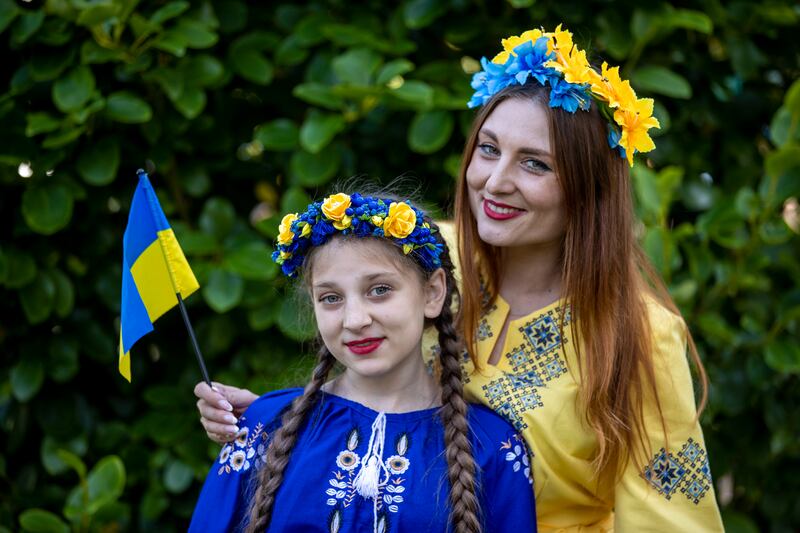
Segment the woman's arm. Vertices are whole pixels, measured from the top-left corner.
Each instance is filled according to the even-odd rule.
[[[655,399],[646,391],[643,404],[647,434],[645,441],[650,447],[647,458],[631,456],[622,477],[615,490],[615,531],[620,532],[650,530],[708,532],[722,532],[723,528],[717,504],[702,430],[697,420],[693,384],[686,352],[686,327],[682,319],[655,303],[650,303],[649,312],[653,334],[654,368],[659,401],[667,428],[666,443]]]
[[[198,398],[197,407],[201,417],[201,422],[210,440],[222,444],[232,441],[238,431],[238,417],[259,397],[248,390],[213,382],[213,390],[204,382],[199,382],[194,389],[194,394]]]

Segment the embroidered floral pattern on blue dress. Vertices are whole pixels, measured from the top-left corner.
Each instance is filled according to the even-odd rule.
[[[529,451],[523,440],[519,435],[515,434],[513,437],[501,443],[500,450],[508,450],[505,455],[505,460],[511,463],[514,472],[522,472],[530,484],[533,484],[533,479],[531,465],[532,452]]]
[[[257,468],[262,461],[266,452],[266,443],[268,436],[264,429],[263,424],[259,423],[253,428],[252,435],[248,427],[242,427],[233,442],[225,445],[221,450],[218,461],[220,465],[217,475],[229,474],[232,472],[245,471],[249,470],[251,466],[251,460],[255,458],[254,464]]]
[[[696,442],[691,438],[683,444],[681,450],[676,455],[662,448],[643,469],[642,476],[662,495],[668,500],[678,491],[695,504],[699,502],[712,487],[712,480],[706,451]]]

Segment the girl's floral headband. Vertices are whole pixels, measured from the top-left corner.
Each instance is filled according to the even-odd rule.
[[[490,61],[484,57],[481,62],[483,70],[474,74],[471,85],[476,91],[467,105],[471,108],[483,105],[494,95],[506,87],[515,84],[523,85],[531,79],[542,85],[551,85],[549,106],[573,113],[578,109],[589,110],[591,97],[603,104],[609,119],[609,145],[619,150],[621,155],[633,166],[633,155],[637,152],[648,152],[656,147],[647,131],[652,128],[660,128],[659,120],[652,116],[654,101],[649,98],[637,98],[628,80],[620,80],[619,67],[610,67],[603,61],[600,73],[588,63],[585,51],[579,49],[572,43],[572,34],[559,25],[553,33],[535,29],[502,40],[503,50]]]
[[[294,277],[301,266],[306,255],[312,247],[322,246],[336,233],[361,237],[385,237],[400,247],[406,255],[411,254],[427,272],[432,272],[441,266],[440,256],[443,248],[434,235],[435,230],[424,219],[424,214],[408,202],[397,202],[387,199],[361,196],[358,192],[350,196],[342,192],[326,197],[323,201],[310,204],[305,212],[299,215],[295,213],[285,215],[280,223],[276,250],[271,257],[288,277]]]

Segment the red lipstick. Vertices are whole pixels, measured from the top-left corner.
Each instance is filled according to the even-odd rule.
[[[524,211],[509,205],[496,202],[488,199],[484,199],[483,204],[483,210],[487,217],[496,220],[506,220],[517,217],[524,213]],[[494,209],[507,209],[512,211],[501,213]]]
[[[369,354],[374,351],[379,347],[383,340],[382,338],[366,338],[344,343],[354,354],[361,355]]]

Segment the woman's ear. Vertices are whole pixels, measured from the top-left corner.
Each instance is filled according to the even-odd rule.
[[[446,287],[446,277],[443,269],[439,268],[430,275],[425,285],[425,301],[424,314],[426,318],[431,319],[437,318],[441,313],[443,304],[445,300],[447,288]]]

